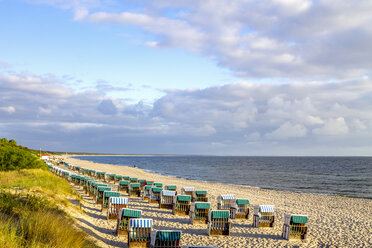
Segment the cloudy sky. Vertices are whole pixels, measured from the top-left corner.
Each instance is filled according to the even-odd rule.
[[[0,0],[0,136],[15,139],[21,144],[36,149],[64,151],[119,153],[250,155],[372,155],[372,0],[274,0],[270,1],[240,0],[155,0]]]

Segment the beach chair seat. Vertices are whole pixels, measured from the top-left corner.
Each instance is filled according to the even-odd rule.
[[[274,206],[272,205],[260,205],[254,207],[253,226],[254,227],[273,227],[274,225],[275,218],[274,215]]]
[[[128,194],[129,192],[129,181],[123,180],[119,182],[118,190],[121,192],[124,192]]]
[[[173,203],[173,209],[172,213],[175,215],[189,215],[190,212],[191,196],[187,195],[176,195],[178,196],[174,196]]]
[[[181,236],[182,232],[181,231],[169,230],[161,230],[157,231],[152,231],[151,236],[151,243],[150,247],[153,248],[181,248],[180,243]]]
[[[141,193],[142,197],[143,202],[144,201],[148,201],[151,193],[150,191],[152,187],[151,185],[147,185],[143,186],[143,189]]]
[[[208,222],[208,217],[211,205],[211,203],[209,202],[192,202],[190,206],[190,223],[193,224],[207,224]]]
[[[230,215],[231,219],[248,219],[249,217],[249,204],[250,204],[248,199],[235,199],[235,200],[232,204],[230,211]]]
[[[230,211],[228,210],[213,210],[209,212],[208,219],[208,232],[209,236],[218,235],[229,235],[230,227],[231,227],[230,216]]]
[[[126,208],[122,208],[119,212],[119,217],[118,215],[116,231],[117,236],[127,233],[129,229],[129,221],[130,219],[141,218],[141,214],[143,212],[140,210]]]
[[[182,188],[181,189],[181,194],[184,195],[190,195],[192,198],[195,190],[194,187],[184,187]]]
[[[130,183],[129,188],[129,196],[132,197],[139,197],[141,196],[141,192],[140,183]]]
[[[284,219],[283,231],[282,236],[283,238],[288,240],[291,239],[306,239],[308,229],[307,225],[308,219],[309,218],[305,215],[285,214]]]
[[[96,204],[102,204],[103,202],[103,197],[104,191],[111,191],[111,187],[103,186],[99,186],[98,188],[97,186],[97,190],[96,199],[95,197]]]
[[[165,190],[173,191],[177,191],[177,186],[175,185],[166,185],[165,188]]]
[[[162,208],[167,209],[173,209],[173,200],[175,195],[176,197],[176,193],[175,191],[163,190],[161,193],[161,195],[159,203],[159,208],[162,209]]]
[[[159,204],[160,203],[161,193],[163,189],[162,188],[152,187],[150,192],[149,203],[155,203]]]
[[[205,190],[197,190],[193,192],[193,197],[192,201],[199,202],[208,202],[207,191]]]
[[[112,190],[108,191],[104,191],[103,194],[103,198],[102,202],[101,211],[102,212],[107,209],[107,208],[109,204],[109,198],[112,197],[120,197],[120,192],[115,191],[111,191]]]
[[[128,247],[131,248],[146,248],[150,247],[151,243],[151,231],[153,222],[152,219],[141,219],[143,218],[133,219],[133,218],[129,220],[128,242]]]
[[[121,209],[129,207],[128,206],[128,198],[122,197],[110,197],[108,202],[107,215],[107,219],[117,219],[121,210]]]
[[[227,210],[231,211],[230,210],[233,205],[233,202],[235,202],[235,196],[231,194],[225,194],[227,195],[222,195],[218,196],[217,201],[218,201],[217,206],[218,210]]]

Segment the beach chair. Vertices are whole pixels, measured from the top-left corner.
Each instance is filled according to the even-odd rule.
[[[146,248],[150,247],[151,241],[151,239],[152,219],[143,219],[141,218],[137,219],[133,219],[133,218],[129,220],[128,242],[128,247],[131,248]]]
[[[110,197],[108,201],[107,215],[107,219],[117,219],[122,208],[127,208],[128,204],[128,198],[122,197]]]
[[[141,190],[145,184],[146,180],[144,179],[138,179],[138,183],[140,183],[140,184]]]
[[[105,178],[106,172],[96,172],[96,178],[100,180],[104,180]]]
[[[92,190],[92,196],[94,199],[94,200],[96,199],[98,187],[107,187],[107,184],[104,184],[100,182],[96,182],[94,183],[93,183],[91,188]]]
[[[117,224],[116,231],[117,236],[127,233],[129,229],[129,219],[140,218],[141,218],[141,210],[137,210],[133,209],[124,208],[120,210],[119,215],[117,220]]]
[[[163,190],[161,193],[160,197],[159,206],[160,209],[173,209],[173,199],[176,195],[176,192],[174,191],[167,190]]]
[[[274,206],[272,205],[261,205],[257,206],[254,206],[253,226],[254,227],[273,227],[274,225]]]
[[[143,189],[141,193],[142,195],[142,200],[144,201],[148,201],[150,196],[151,192],[150,193],[152,186],[150,185],[146,185],[142,187],[144,188]]]
[[[230,210],[232,219],[248,219],[249,217],[249,204],[250,204],[248,199],[235,199]]]
[[[229,217],[230,217],[230,211],[228,210],[213,210],[209,212],[208,219],[208,232],[209,236],[218,235],[229,235],[231,224]]]
[[[84,168],[83,171],[83,175],[89,175],[89,169]]]
[[[130,178],[129,182],[130,180],[130,183],[138,183],[138,178],[133,178],[135,177],[131,178]]]
[[[207,224],[208,222],[208,217],[211,205],[210,202],[192,202],[190,208],[190,223],[193,224]]]
[[[132,197],[139,197],[141,196],[141,192],[140,183],[131,183],[129,186],[129,196]]]
[[[192,198],[195,190],[194,187],[183,187],[181,190],[181,194],[184,195],[190,195]]]
[[[230,210],[233,205],[233,202],[235,202],[235,198],[234,195],[228,194],[226,195],[222,195],[218,196],[218,201],[217,206],[218,210],[227,210],[231,211]]]
[[[165,188],[165,190],[174,191],[176,192],[177,190],[177,186],[175,185],[166,185]]]
[[[155,182],[153,183],[153,187],[162,188],[163,188],[163,183]]]
[[[118,190],[124,192],[128,194],[129,192],[129,181],[128,181],[123,180],[119,182]]]
[[[108,183],[115,182],[115,176],[117,175],[113,174],[106,174],[105,179],[105,181],[106,179]]]
[[[172,213],[175,215],[189,215],[190,211],[191,196],[185,195],[178,195],[174,197],[173,204],[173,209]]]
[[[160,188],[152,187],[150,191],[149,203],[158,203],[159,205],[161,194],[162,188]]]
[[[109,202],[109,198],[112,197],[120,197],[120,192],[115,191],[111,191],[112,190],[108,191],[104,191],[103,194],[102,204],[101,211],[102,212],[108,208]]]
[[[283,231],[282,236],[283,238],[288,240],[291,239],[306,239],[308,229],[307,227],[308,217],[305,215],[303,215],[285,214],[284,219]]]
[[[86,183],[86,187],[83,188],[83,189],[86,194],[90,194],[91,183],[92,184],[94,182],[98,182],[93,179],[90,180],[87,180]]]
[[[96,204],[102,204],[103,202],[103,197],[104,191],[111,191],[111,187],[103,186],[98,186],[96,192],[97,192],[95,196],[96,196],[95,198]]]
[[[123,176],[123,180],[130,182],[128,181],[130,181],[130,177],[128,176]]]
[[[114,179],[114,184],[122,180],[123,178],[124,177],[120,175],[116,175]]]
[[[150,247],[153,248],[181,248],[180,243],[181,236],[182,232],[181,231],[169,230],[161,230],[157,231],[152,231],[151,236],[151,243]]]
[[[91,177],[95,177],[96,171],[94,170],[89,170],[89,174]]]
[[[80,187],[85,185],[85,181],[90,178],[83,176],[81,176],[80,181],[79,187],[80,185]]]
[[[152,186],[154,183],[154,181],[147,181],[146,180],[145,185]]]
[[[198,202],[208,202],[207,191],[205,190],[197,190],[193,192],[193,199],[191,200]]]

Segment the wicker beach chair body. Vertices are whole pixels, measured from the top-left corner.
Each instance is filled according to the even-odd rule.
[[[173,191],[177,192],[177,186],[175,185],[166,185],[165,188],[165,190]]]
[[[107,219],[118,219],[119,214],[121,210],[121,209],[129,207],[128,206],[128,198],[122,197],[110,197],[108,202],[107,215]]]
[[[151,241],[151,237],[152,219],[144,219],[141,218],[137,219],[130,219],[129,221],[128,242],[128,247],[131,248],[146,248],[150,247]]]
[[[193,192],[193,198],[192,200],[196,202],[208,202],[208,200],[207,191],[205,190],[197,190]]]
[[[119,182],[118,190],[121,192],[124,192],[128,194],[129,192],[129,181],[123,180]]]
[[[105,191],[111,191],[111,187],[103,186],[99,186],[97,189],[96,199],[94,200],[96,200],[96,204],[101,204],[102,206],[103,200],[103,195]]]
[[[129,229],[129,221],[130,219],[141,218],[141,215],[142,211],[140,210],[124,208],[119,211],[119,215],[117,220],[117,224],[116,231],[117,236],[127,233]]]
[[[207,224],[208,222],[208,217],[211,205],[210,202],[192,202],[190,208],[190,223],[193,224]]]
[[[274,225],[275,218],[274,215],[274,206],[272,205],[260,205],[254,207],[253,226],[254,227],[273,227]]]
[[[163,188],[152,187],[150,193],[151,193],[149,199],[149,203],[155,203],[159,204],[160,202],[161,195],[162,189]]]
[[[175,215],[189,215],[190,213],[191,196],[185,195],[176,195],[178,196],[174,196],[173,203],[173,209],[172,213]]]
[[[218,210],[230,210],[233,205],[233,203],[235,200],[235,196],[231,194],[226,194],[228,195],[222,195],[218,196],[218,201],[217,206]]]
[[[176,193],[175,191],[163,190],[161,193],[161,195],[159,203],[159,208],[162,209],[173,209],[173,200],[176,195]]]
[[[213,210],[209,212],[208,219],[208,232],[209,236],[218,235],[223,235],[228,236],[230,231],[231,223],[229,218],[230,216],[230,211],[228,210]]]
[[[152,186],[150,185],[146,185],[142,187],[144,188],[143,189],[141,193],[142,195],[142,200],[144,201],[148,201],[150,196],[151,192],[150,193]]]
[[[234,200],[233,205],[230,210],[230,215],[231,219],[248,219],[250,210],[249,209],[249,204],[250,204],[248,199],[235,199],[235,202]]]
[[[182,188],[181,189],[181,194],[184,195],[190,195],[192,198],[195,190],[194,187],[184,187]]]
[[[288,240],[291,239],[306,239],[308,230],[307,223],[309,218],[305,215],[299,215],[285,214],[284,219],[283,231],[282,236],[283,238]]]
[[[153,248],[181,248],[180,243],[181,236],[182,232],[181,231],[169,230],[163,230],[159,231],[152,231],[151,236],[151,243],[150,247]]]
[[[109,198],[112,197],[120,197],[120,192],[114,191],[104,191],[103,194],[103,196],[101,208],[101,212],[102,212],[108,208],[109,204]]]
[[[139,197],[141,196],[141,192],[140,183],[131,183],[129,186],[129,196],[132,197]]]

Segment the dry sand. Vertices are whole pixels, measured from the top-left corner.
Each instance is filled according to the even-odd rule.
[[[143,202],[138,198],[129,198],[129,208],[142,209],[142,218],[152,218],[154,222],[153,229],[160,230],[182,230],[181,245],[215,245],[219,247],[372,247],[372,200],[303,193],[298,193],[261,189],[255,188],[187,180],[145,172],[141,169],[129,167],[95,163],[64,157],[65,161],[77,166],[116,174],[161,182],[165,185],[176,185],[179,193],[182,187],[191,186],[201,190],[207,190],[212,209],[217,209],[217,196],[221,194],[233,194],[239,198],[249,198],[251,205],[250,219],[246,220],[232,220],[232,228],[229,236],[209,237],[207,233],[207,225],[189,225],[189,217],[177,216],[172,215],[171,210],[158,209],[157,205]],[[82,207],[85,214],[73,214],[77,221],[78,226],[90,234],[101,247],[127,247],[127,236],[116,237],[115,232],[116,220],[106,221],[106,213],[101,213],[99,206],[80,190],[83,196]],[[308,236],[305,241],[293,240],[288,241],[281,238],[284,217],[285,213],[309,215]],[[253,206],[261,204],[275,205],[275,228],[252,228],[253,218]]]

